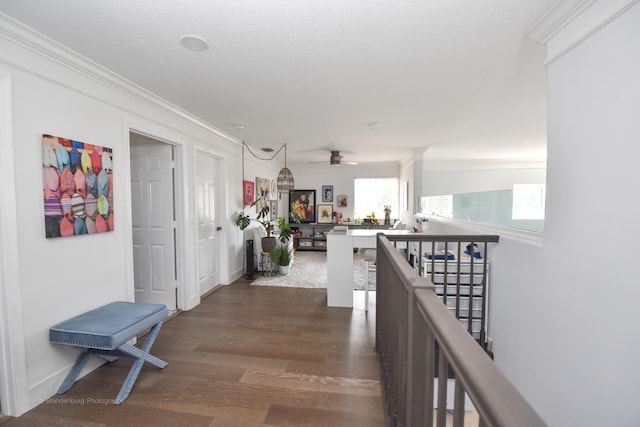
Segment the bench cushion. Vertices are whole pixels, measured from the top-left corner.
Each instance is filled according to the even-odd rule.
[[[56,325],[50,329],[50,342],[82,347],[106,349],[112,350],[116,349],[137,335],[150,328],[166,318],[168,313],[165,305],[159,304],[149,304],[125,302],[113,302],[70,319]]]

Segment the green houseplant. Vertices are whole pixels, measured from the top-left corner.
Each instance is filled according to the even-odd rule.
[[[366,215],[363,221],[363,224],[366,224],[369,229],[373,228],[374,226],[378,224],[378,223],[375,217],[375,212],[372,212],[368,215]]]
[[[267,203],[263,203],[261,209],[257,214],[255,219],[244,213],[244,211],[239,213],[236,218],[235,223],[241,230],[245,230],[249,226],[251,221],[254,220],[263,226],[266,232],[266,237],[262,237],[262,250],[269,253],[276,245],[276,238],[271,236],[271,233],[276,222],[280,230],[279,239],[282,244],[286,245],[289,241],[291,237],[291,229],[284,218],[280,217],[277,221],[269,219],[269,214],[270,210]],[[249,206],[253,208],[258,204],[261,198],[258,198]]]
[[[291,260],[291,253],[288,247],[283,245],[279,245],[281,246],[277,246],[271,250],[270,255],[271,259],[279,266],[280,273],[286,275],[289,271],[289,267]]]

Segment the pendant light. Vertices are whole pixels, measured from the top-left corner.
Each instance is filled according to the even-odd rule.
[[[280,171],[277,178],[277,186],[279,194],[285,193],[289,193],[290,191],[294,190],[294,178],[290,170],[286,166],[286,143],[284,144],[285,158],[285,162],[284,167]]]

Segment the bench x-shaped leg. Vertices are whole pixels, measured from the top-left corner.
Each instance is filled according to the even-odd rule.
[[[149,352],[158,335],[162,322],[160,322],[153,326],[140,349],[129,344],[124,344],[114,351],[109,350],[88,348],[79,356],[57,393],[62,394],[69,390],[73,385],[91,353],[110,362],[111,362],[122,356],[134,358],[135,360],[119,393],[114,402],[116,404],[121,404],[128,396],[138,376],[145,361],[147,361],[155,366],[162,368],[168,366],[166,362],[150,354]]]
[[[127,398],[141,370],[143,363],[147,361],[160,368],[166,367],[167,363],[156,357],[149,354],[150,349],[158,335],[162,322],[158,322],[150,331],[141,349],[135,347],[128,344],[120,347],[119,350],[136,359],[128,374],[114,403],[119,405]]]

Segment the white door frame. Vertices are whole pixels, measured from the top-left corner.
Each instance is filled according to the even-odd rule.
[[[0,158],[0,194],[0,262],[0,400],[3,414],[15,416],[23,413],[28,410],[28,382],[20,283],[19,240],[17,234],[17,222],[15,180],[12,108],[12,83],[10,75],[0,71],[0,150],[3,154]]]
[[[173,142],[166,138],[160,137],[157,132],[150,132],[141,130],[138,126],[127,126],[127,139],[130,133],[136,134],[173,146],[175,168],[174,191],[174,208],[176,216],[176,237],[175,242],[176,266],[177,288],[177,309],[191,308],[186,297],[185,283],[187,283],[185,264],[185,240],[184,236],[185,228],[185,221],[184,210],[179,208],[186,203],[186,197],[183,191],[179,191],[184,187],[184,171],[188,170],[183,163],[183,145]],[[130,301],[135,301],[133,251],[133,235],[130,214],[127,218],[127,228],[129,235],[127,252],[129,265],[128,274],[129,278],[127,286],[127,295]],[[132,213],[131,196],[131,186],[128,184],[127,189],[128,193],[127,198],[128,207],[126,212]],[[130,170],[130,154],[127,158],[127,169]]]
[[[134,241],[141,245],[140,252],[134,260],[134,275],[139,281],[135,293],[136,302],[159,303],[165,304],[169,310],[175,310],[177,306],[177,274],[176,261],[177,257],[176,244],[177,233],[175,213],[176,207],[174,200],[175,194],[175,146],[152,138],[147,138],[135,133],[131,133],[130,153],[136,152],[139,164],[134,175],[133,170],[131,175],[132,189],[136,186],[138,191],[132,199],[132,209],[136,207],[141,217],[137,218],[138,228],[132,228]],[[153,247],[148,239],[163,246],[163,260],[156,264],[149,250]],[[162,199],[151,198],[150,185],[158,179],[162,180]],[[149,215],[162,221],[162,231],[151,226]],[[148,163],[149,157],[160,162],[154,167],[150,167]],[[157,274],[158,283],[151,283]],[[152,207],[146,204],[147,199],[152,202]],[[135,263],[141,261],[141,266]],[[160,170],[154,169],[159,166]]]

